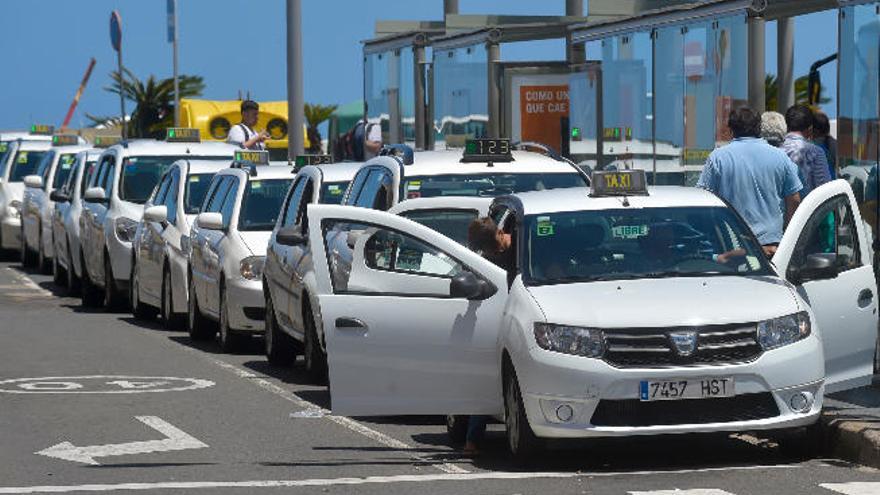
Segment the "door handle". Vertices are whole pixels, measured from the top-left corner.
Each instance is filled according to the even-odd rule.
[[[346,317],[340,317],[335,320],[335,326],[340,329],[366,329],[367,325],[362,321],[356,318]]]
[[[872,302],[873,298],[873,293],[871,289],[864,289],[859,293],[858,300],[858,305],[863,308],[868,306]]]

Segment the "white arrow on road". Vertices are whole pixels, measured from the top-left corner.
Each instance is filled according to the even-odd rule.
[[[93,465],[99,465],[95,458],[137,454],[207,448],[208,445],[191,436],[174,426],[155,416],[138,416],[134,418],[165,435],[166,439],[113,444],[78,447],[66,441],[37,452],[34,454],[70,461]]]

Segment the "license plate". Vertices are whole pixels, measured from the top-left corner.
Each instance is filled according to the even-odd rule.
[[[713,398],[734,396],[735,392],[734,378],[730,377],[716,377],[712,378],[684,379],[675,380],[640,381],[640,401],[648,401]]]

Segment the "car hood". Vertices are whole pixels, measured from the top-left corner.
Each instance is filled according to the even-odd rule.
[[[729,277],[671,278],[579,283],[527,287],[543,311],[547,322],[601,328],[623,328],[691,326],[753,322],[794,313],[801,310],[790,284],[775,276],[748,277],[733,276]]]
[[[269,240],[271,236],[271,231],[248,231],[246,232],[239,232],[240,237],[248,249],[250,250],[252,255],[263,256],[266,254]]]

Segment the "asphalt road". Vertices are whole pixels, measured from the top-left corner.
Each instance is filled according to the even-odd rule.
[[[727,495],[802,494],[880,494],[880,472],[832,459],[798,459],[786,456],[769,440],[750,436],[684,436],[561,444],[527,468],[514,466],[506,456],[500,424],[491,427],[482,456],[475,459],[462,457],[448,444],[442,418],[348,418],[329,415],[327,390],[308,384],[299,365],[289,369],[269,368],[262,354],[262,342],[255,339],[246,351],[233,355],[222,354],[215,343],[193,344],[184,332],[168,332],[155,323],[136,322],[129,314],[84,310],[76,300],[55,292],[50,277],[21,272],[17,263],[0,263],[0,493],[71,493],[144,491],[151,494],[190,493],[340,493],[503,494],[526,493]]]

